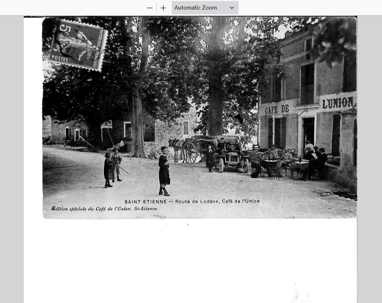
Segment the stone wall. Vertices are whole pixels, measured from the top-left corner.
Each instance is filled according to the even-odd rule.
[[[52,135],[52,120],[51,116],[46,116],[43,118],[42,125],[42,135],[43,137],[47,137]]]
[[[269,121],[269,117],[265,116],[260,116],[260,141],[259,143],[261,148],[267,148],[268,146],[268,135]]]
[[[285,78],[284,77],[285,89],[285,100],[296,99],[300,99],[301,73],[301,66],[305,64],[312,63],[312,60],[306,60],[306,56],[302,56],[296,59],[283,63],[283,67]]]
[[[328,66],[325,61],[320,63],[316,63],[315,68],[316,66],[316,95],[319,96],[340,93],[342,90],[342,76],[343,64],[337,64],[330,68]]]
[[[175,123],[167,123],[157,120],[155,122],[155,142],[158,147],[164,146],[168,146],[168,142],[170,138],[175,139],[179,139],[179,140],[191,137],[195,134],[194,129],[197,125],[198,120],[197,119],[197,113],[195,108],[191,108],[189,112],[182,115],[182,117],[178,119]],[[185,122],[188,122],[188,134],[185,133]]]
[[[53,144],[63,144],[63,142],[66,138],[66,130],[68,127],[69,131],[69,139],[75,141],[75,130],[79,128],[79,133],[83,138],[87,139],[88,135],[88,126],[83,122],[75,120],[63,123],[61,123],[58,121],[52,120],[51,126],[52,132],[51,131],[52,140]]]
[[[333,121],[333,112],[318,112],[316,116],[317,117],[316,128],[317,131],[316,136],[316,142],[313,143],[318,146],[320,148],[325,148],[325,150],[327,154],[331,154],[332,152],[332,143]]]
[[[298,115],[296,114],[289,114],[291,115],[286,115],[286,123],[287,127],[286,136],[286,147],[292,148],[296,150],[297,152],[298,148],[297,144],[298,128]]]
[[[354,193],[357,189],[357,167],[354,158],[356,155],[354,151],[355,143],[355,138],[356,138],[354,134],[355,130],[355,124],[357,119],[357,115],[356,110],[353,110],[342,113],[341,118],[341,125],[340,152],[341,156],[340,169],[339,169],[335,180],[339,183],[344,185],[350,188]]]

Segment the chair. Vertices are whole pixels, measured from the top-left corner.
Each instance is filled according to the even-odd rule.
[[[283,162],[282,165],[283,169],[284,167],[285,172],[285,176],[287,176],[287,171],[289,168],[290,173],[290,176],[293,177],[293,173],[295,170],[295,160],[293,159],[288,162]]]
[[[280,154],[280,151],[277,152],[278,158],[280,162],[279,161],[279,166],[282,171],[283,167],[285,171],[285,176],[287,176],[287,169],[289,168],[290,171],[292,176],[292,173],[294,165],[294,156],[293,151],[296,151],[293,149],[286,148]]]
[[[260,160],[262,161],[267,159],[267,154],[266,154],[263,152],[259,152]],[[264,167],[263,166],[259,166],[261,167],[260,172],[260,176],[263,177],[265,176],[265,171],[266,171]]]
[[[272,178],[276,178],[279,179],[281,174],[282,164],[282,160],[284,155],[284,151],[280,149],[276,149],[276,151],[273,155],[276,157],[272,159],[275,160],[277,160],[277,162],[272,163],[270,169],[271,176],[268,177]]]

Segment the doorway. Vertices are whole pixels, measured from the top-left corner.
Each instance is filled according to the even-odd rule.
[[[315,122],[315,118],[303,118],[303,149],[305,148],[306,142],[309,140],[314,146],[315,133],[314,126]]]
[[[68,127],[66,127],[65,132],[65,140],[70,140],[71,139],[70,136],[71,138],[70,128]]]
[[[75,129],[74,134],[74,141],[79,141],[80,131],[79,129]]]

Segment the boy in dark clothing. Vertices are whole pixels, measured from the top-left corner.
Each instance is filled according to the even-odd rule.
[[[114,169],[113,161],[110,158],[110,152],[108,152],[105,154],[104,169],[105,187],[105,188],[109,187],[113,187],[110,185],[110,181],[109,181],[112,174],[112,170]]]
[[[168,149],[166,146],[162,146],[161,149],[162,154],[159,158],[159,165],[160,169],[159,172],[159,176],[160,188],[159,195],[163,195],[164,192],[164,196],[170,196],[167,191],[165,187],[168,184],[170,184],[169,169],[169,163],[167,159],[167,155]]]
[[[111,157],[111,161],[112,160],[114,164],[112,178],[112,182],[115,182],[115,172],[117,175],[117,181],[123,181],[119,178],[120,172],[120,171],[119,167],[121,163],[122,159],[120,155],[118,153],[118,149],[116,148],[113,149],[114,152]]]

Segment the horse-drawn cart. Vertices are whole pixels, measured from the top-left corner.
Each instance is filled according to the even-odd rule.
[[[228,167],[237,169],[241,167],[246,174],[249,169],[249,162],[250,152],[248,151],[242,150],[240,142],[240,137],[236,135],[205,136],[205,135],[195,135],[184,140],[170,140],[169,145],[174,148],[175,154],[175,164],[181,157],[185,163],[195,163],[199,156],[202,160],[208,150],[208,145],[211,145],[213,150],[215,151],[215,167],[218,168],[221,173]]]
[[[177,140],[177,139],[169,141],[169,146],[174,148],[175,156],[174,160],[176,164],[180,159],[187,163],[195,163],[198,157],[203,158],[204,154],[208,151],[208,145],[210,145],[215,149],[217,145],[217,141],[216,137],[200,135],[195,135],[189,138],[182,140]]]
[[[217,146],[217,141],[215,137],[202,135],[194,135],[194,136],[187,140],[184,146],[186,157],[188,163],[195,163],[196,158],[199,156],[203,159],[208,150],[208,145],[211,145],[213,149]]]

